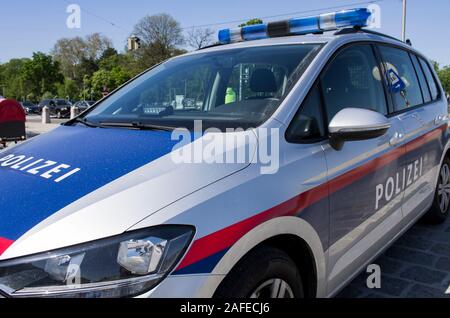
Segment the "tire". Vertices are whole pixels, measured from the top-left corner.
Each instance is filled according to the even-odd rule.
[[[438,181],[433,201],[433,204],[429,211],[424,215],[424,221],[427,223],[436,225],[444,223],[446,221],[449,214],[450,206],[450,158],[445,158],[440,170]]]
[[[252,251],[243,259],[237,264],[220,285],[214,296],[216,298],[304,298],[304,291],[301,276],[295,263],[286,253],[279,249],[268,246],[261,246]]]

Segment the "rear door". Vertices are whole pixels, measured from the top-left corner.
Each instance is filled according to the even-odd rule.
[[[389,239],[389,234],[402,219],[401,205],[402,189],[398,187],[400,180],[398,173],[402,168],[404,149],[401,139],[403,132],[398,118],[394,117],[390,119],[392,126],[386,135],[375,139],[345,143],[342,150],[336,151],[327,144],[324,148],[328,169],[331,223],[329,258],[330,262],[329,289],[330,293],[342,284],[366,263]],[[364,108],[388,115],[388,100],[379,61],[374,53],[374,47],[369,44],[354,44],[340,51],[324,71],[321,77],[322,91],[328,123],[341,110],[349,107]]]
[[[434,194],[443,154],[447,140],[446,131],[448,127],[448,104],[442,93],[440,93],[440,89],[436,79],[432,72],[431,65],[425,59],[416,56],[412,57],[418,61],[417,66],[418,74],[423,75],[423,80],[422,89],[427,98],[419,114],[420,118],[424,123],[424,127],[426,134],[424,138],[430,142],[425,143],[423,151],[425,151],[429,162],[430,167],[434,167],[434,170],[424,175],[431,191],[431,196]],[[428,92],[430,95],[430,101],[428,101]]]
[[[397,79],[389,77],[394,110],[402,125],[405,132],[406,162],[403,173],[404,179],[402,186],[404,190],[403,213],[407,221],[416,217],[431,205],[436,185],[436,178],[442,152],[441,142],[443,118],[438,122],[438,117],[441,113],[438,105],[433,105],[430,91],[426,79],[419,61],[414,54],[400,48],[380,45],[379,47],[387,72],[395,72]],[[402,84],[400,89],[395,89],[393,81],[401,80]]]

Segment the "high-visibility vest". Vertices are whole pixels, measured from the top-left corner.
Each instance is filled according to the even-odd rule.
[[[232,89],[234,88],[228,87],[230,88],[227,88],[225,99],[225,104],[228,104],[236,102],[237,97],[236,92]]]

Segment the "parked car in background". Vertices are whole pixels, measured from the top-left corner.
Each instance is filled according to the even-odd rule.
[[[38,105],[35,104],[29,101],[23,101],[25,102],[20,102],[20,103],[27,115],[30,114],[40,114],[41,110]]]
[[[55,116],[58,118],[70,117],[70,109],[72,105],[72,102],[68,100],[64,99],[45,99],[41,101],[37,107],[38,108],[37,113],[41,115],[42,109],[42,108],[46,106],[49,107],[51,116]]]
[[[83,100],[75,103],[74,106],[78,107],[79,111],[81,112],[86,110],[92,106],[96,103],[95,101]]]
[[[37,114],[41,114],[43,107],[48,106],[46,107],[50,107],[50,102],[54,101],[51,99],[45,99],[41,101],[37,106],[38,110],[37,108]]]
[[[51,116],[55,116],[58,118],[70,117],[70,109],[72,105],[73,104],[69,101],[64,99],[54,99],[49,102],[50,114]]]

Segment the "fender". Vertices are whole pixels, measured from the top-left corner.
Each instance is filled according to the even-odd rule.
[[[447,153],[450,149],[450,137],[449,139],[450,133],[450,119],[448,119],[446,125],[447,123],[447,129],[444,131],[443,138],[447,139],[443,150],[441,159],[439,169],[442,165]],[[437,172],[437,176],[439,175],[439,171]],[[435,178],[437,179],[437,177]]]
[[[263,242],[273,237],[287,234],[296,236],[302,239],[306,242],[313,254],[316,267],[317,279],[317,297],[321,298],[326,297],[326,278],[327,258],[325,253],[319,236],[310,224],[301,218],[295,217],[282,217],[270,220],[256,227],[245,235],[233,245],[218,263],[205,283],[198,293],[197,297],[202,298],[212,296],[222,281],[237,263],[252,249]]]

